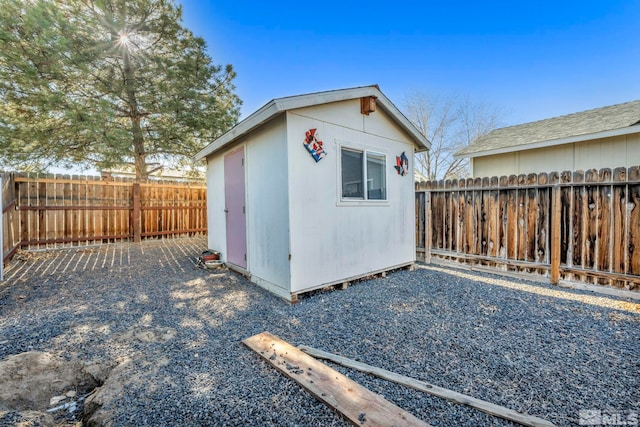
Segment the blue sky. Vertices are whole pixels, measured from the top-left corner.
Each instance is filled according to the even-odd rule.
[[[242,116],[248,115],[270,100],[277,97],[378,83],[385,94],[401,109],[405,95],[417,91],[443,96],[469,96],[505,110],[505,124],[515,124],[640,99],[640,1],[603,0],[599,1],[486,1],[482,2],[448,1],[304,1],[247,2],[236,0],[178,0],[183,6],[184,25],[207,42],[210,55],[217,64],[232,64],[237,72],[236,92],[243,101]]]

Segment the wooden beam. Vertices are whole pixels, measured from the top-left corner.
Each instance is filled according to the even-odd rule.
[[[457,253],[443,250],[432,249],[431,254],[436,256],[469,260],[475,260],[489,262],[511,266],[525,268],[548,269],[550,268],[549,264],[544,264],[531,261],[522,261],[498,257],[494,257],[478,255]],[[497,275],[502,271],[494,270]]]
[[[640,283],[640,276],[636,275],[632,275],[621,273],[615,273],[575,267],[560,267],[560,271],[565,272],[582,273],[582,274],[611,279],[622,281],[627,281],[633,283]],[[602,284],[597,286],[603,286]]]
[[[243,344],[258,354],[267,362],[287,377],[295,381],[318,399],[340,413],[348,420],[358,426],[390,426],[394,425],[411,426],[427,426],[429,425],[409,413],[324,364],[318,361],[290,344],[267,332],[263,332],[243,340]]]
[[[67,243],[103,240],[128,239],[132,237],[131,235],[127,234],[109,234],[111,235],[86,236],[80,237],[64,238],[42,239],[37,239],[25,240],[20,242],[20,246],[31,246],[38,245],[38,246],[50,244],[61,243]]]
[[[640,301],[640,292],[630,290],[615,288],[611,286],[595,285],[565,280],[560,280],[558,287],[565,288],[589,291],[594,293],[623,298],[628,298]]]
[[[539,427],[552,427],[555,425],[546,420],[533,416],[520,413],[504,407],[443,388],[421,381],[350,359],[306,346],[298,346],[302,351],[315,357],[331,361],[347,367],[371,374],[377,377],[391,381],[461,404],[476,408],[486,413],[500,417],[526,426]]]
[[[155,231],[140,233],[140,237],[144,237],[161,236],[171,234],[178,234],[197,233],[206,232],[208,228],[195,228],[193,229],[180,229],[164,231]]]
[[[550,284],[550,281],[548,277],[538,274],[521,271],[499,270],[494,267],[479,265],[464,264],[459,262],[442,259],[434,258],[432,264],[457,270],[465,271],[480,272],[522,280],[526,280],[539,283]]]
[[[54,205],[39,205],[37,206],[19,206],[17,210],[38,211],[52,211],[85,210],[130,210],[134,208],[127,206],[118,206],[96,205],[62,205],[58,206]]]

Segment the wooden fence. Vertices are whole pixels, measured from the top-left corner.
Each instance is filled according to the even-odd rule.
[[[14,182],[15,174],[2,174],[2,183],[1,196],[3,237],[2,252],[2,261],[4,265],[14,254],[19,247],[19,242],[20,218],[19,214],[16,210],[17,202],[16,190]]]
[[[18,247],[34,248],[82,245],[148,238],[206,233],[206,187],[202,184],[162,181],[139,181],[123,178],[106,178],[89,176],[49,175],[30,176],[26,174],[4,174],[3,205],[3,224],[6,242],[3,248],[4,259],[9,258]]]
[[[536,174],[430,182],[416,185],[416,240],[419,252],[424,253],[427,261],[434,258],[492,267],[501,270],[539,274],[549,277],[554,284],[561,280],[576,281],[640,291],[640,167],[623,168]]]

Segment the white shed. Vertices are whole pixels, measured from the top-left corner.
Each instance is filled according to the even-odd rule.
[[[228,266],[247,275],[251,281],[288,300],[295,300],[298,294],[412,264],[415,260],[415,216],[413,160],[415,151],[427,150],[430,143],[375,85],[274,99],[199,152],[195,159],[207,159],[208,246],[219,251]]]

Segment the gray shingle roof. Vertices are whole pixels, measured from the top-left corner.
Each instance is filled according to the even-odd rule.
[[[478,139],[466,147],[457,152],[455,156],[466,157],[472,157],[478,153],[497,150],[506,152],[527,149],[530,144],[549,142],[552,146],[554,140],[561,142],[567,138],[576,137],[614,130],[636,125],[640,132],[640,100],[609,106],[528,123],[497,129]]]

